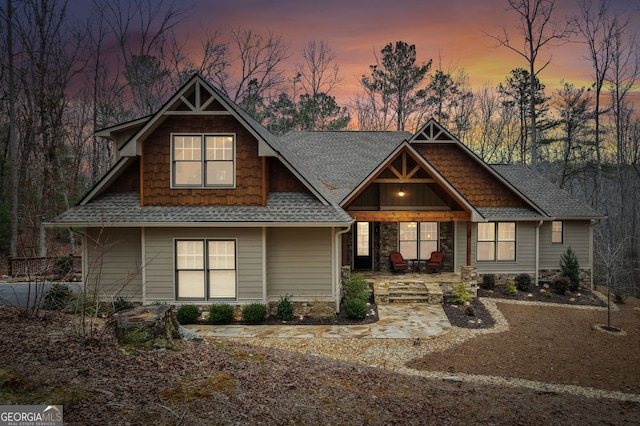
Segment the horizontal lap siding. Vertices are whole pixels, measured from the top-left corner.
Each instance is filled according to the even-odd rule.
[[[142,276],[140,271],[142,259],[139,229],[107,228],[103,229],[88,229],[89,238],[87,244],[88,258],[85,262],[86,283],[91,294],[97,289],[98,296],[103,299],[111,299],[119,297],[132,300],[142,300]],[[102,243],[97,246],[94,242],[101,238]]]
[[[325,228],[313,228],[309,229],[297,228],[274,228],[267,231],[267,290],[268,296],[280,296],[288,294],[295,296],[332,296],[332,246],[331,229]]]
[[[516,222],[516,262],[503,261],[497,262],[476,262],[477,228],[477,224],[473,223],[472,240],[472,263],[477,266],[478,273],[498,273],[511,274],[524,273],[535,274],[535,251],[536,249],[535,238],[537,222]]]
[[[455,244],[454,248],[456,257],[455,264],[456,272],[460,272],[462,266],[467,266],[467,222],[454,222],[455,230]]]
[[[575,252],[581,268],[587,270],[590,266],[590,249],[591,245],[590,236],[590,221],[563,221],[563,244],[551,244],[551,222],[546,222],[541,226],[540,233],[540,269],[555,269],[559,268],[560,256],[570,247]]]
[[[237,239],[237,278],[238,300],[245,299],[262,300],[262,234],[260,228],[228,229],[205,228],[201,229],[184,229],[180,228],[154,229],[146,228],[146,255],[148,264],[146,270],[147,301],[152,302],[156,300],[171,301],[175,300],[174,240],[182,238]]]

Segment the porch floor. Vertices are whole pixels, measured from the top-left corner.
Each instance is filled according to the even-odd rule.
[[[365,272],[363,274],[367,280],[372,285],[375,304],[382,305],[400,303],[417,303],[435,305],[440,305],[443,301],[443,286],[451,287],[455,284],[462,282],[460,273],[446,272],[432,274],[420,273],[412,273],[396,274],[381,272]]]

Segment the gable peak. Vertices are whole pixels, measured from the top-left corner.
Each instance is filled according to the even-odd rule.
[[[431,119],[415,133],[410,140],[410,142],[455,142],[456,138],[452,135],[443,127],[437,122],[433,119]]]

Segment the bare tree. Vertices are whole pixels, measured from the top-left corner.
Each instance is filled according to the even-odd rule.
[[[602,196],[606,197],[606,193],[602,190],[603,184],[602,161],[603,163],[602,152],[601,117],[602,110],[601,103],[602,89],[612,64],[613,58],[614,45],[617,35],[627,24],[617,13],[611,13],[608,9],[608,1],[600,0],[595,8],[591,0],[581,0],[580,5],[580,16],[574,19],[578,30],[588,48],[588,59],[592,62],[595,94],[594,120],[595,126],[595,147],[597,171],[595,190],[596,194],[594,202],[595,208],[603,206],[606,212],[608,202],[599,200]]]
[[[239,28],[232,31],[231,35],[233,52],[230,58],[231,67],[239,70],[238,78],[232,78],[224,72],[216,76],[218,87],[232,100],[237,103],[241,103],[244,99],[251,96],[265,102],[285,80],[285,74],[281,64],[287,59],[288,45],[283,41],[282,37],[271,32],[264,34],[257,33],[250,29]]]
[[[139,114],[150,114],[160,107],[170,92],[172,86],[168,80],[169,73],[164,62],[164,57],[160,55],[162,46],[181,21],[185,12],[179,0],[136,0],[132,1],[120,0],[115,0],[107,3],[103,10],[106,23],[116,38],[121,57],[125,77],[130,85],[132,100]]]
[[[569,25],[555,22],[553,18],[555,6],[555,0],[508,0],[509,8],[519,15],[519,23],[516,30],[523,38],[522,46],[514,45],[506,28],[502,26],[502,35],[487,35],[497,41],[499,46],[503,46],[516,53],[527,61],[529,67],[530,87],[530,98],[534,100],[536,92],[536,80],[539,73],[550,64],[551,59],[547,59],[541,66],[537,66],[537,61],[543,49],[564,41],[571,31]],[[538,138],[537,133],[535,103],[530,104],[531,166],[535,170],[537,166],[537,150]]]
[[[309,95],[313,97],[321,93],[329,94],[343,79],[339,72],[339,67],[335,62],[336,56],[331,50],[328,44],[323,41],[310,41],[302,50],[302,61],[296,65],[296,71],[303,90]]]

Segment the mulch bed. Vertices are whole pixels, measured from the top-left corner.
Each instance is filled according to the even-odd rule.
[[[480,301],[480,298],[487,298],[552,303],[568,305],[597,306],[603,307],[606,306],[605,302],[588,289],[580,289],[580,291],[572,293],[568,292],[563,295],[547,291],[544,287],[534,287],[528,292],[518,291],[516,295],[507,295],[502,286],[498,286],[494,290],[478,289],[478,297],[473,299],[470,304],[461,306],[453,304],[450,300],[445,300],[443,307],[446,314],[451,324],[456,327],[474,329],[484,329],[494,327],[494,321],[491,315]]]
[[[458,327],[462,328],[481,329],[492,328],[495,323],[493,318],[479,298],[474,298],[468,305],[458,305],[454,304],[450,301],[446,301],[443,304],[443,308],[451,324]]]
[[[481,288],[478,289],[478,297],[488,297],[512,300],[516,300],[536,302],[555,303],[572,305],[598,306],[602,307],[606,306],[605,302],[588,289],[581,289],[576,292],[567,292],[563,295],[555,293],[547,288],[539,286],[532,286],[528,292],[518,291],[516,295],[507,295],[504,290],[504,286],[498,286],[493,290],[488,290]]]

